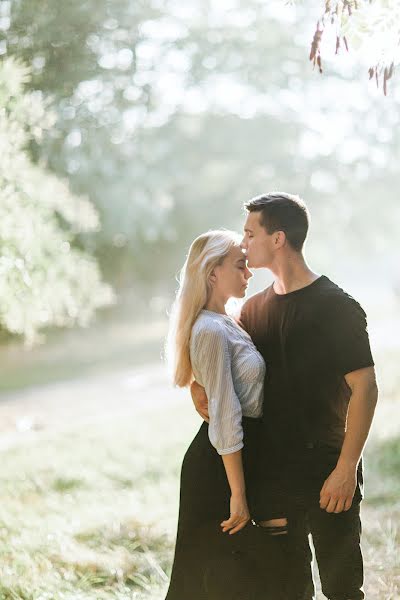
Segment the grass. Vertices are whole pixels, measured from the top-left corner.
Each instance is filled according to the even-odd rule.
[[[165,431],[162,417],[156,425],[157,438],[163,446],[163,462],[160,462],[160,446],[148,449],[149,423],[125,421],[116,417],[88,431],[78,429],[56,434],[39,433],[36,441],[9,449],[2,456],[0,519],[0,551],[2,558],[0,565],[0,600],[15,598],[34,600],[75,598],[96,599],[154,597],[154,590],[165,588],[171,557],[174,526],[168,526],[167,519],[174,520],[177,504],[177,483],[179,463],[185,442]]]
[[[55,434],[39,432],[36,440],[5,451],[2,457],[0,519],[0,600],[66,600],[107,600],[111,599],[154,600],[161,598],[166,586],[172,557],[178,497],[178,474],[181,456],[197,425],[188,403],[178,400],[167,420],[165,414],[149,412],[131,421],[118,417],[110,418],[90,429],[77,427]],[[400,500],[400,483],[398,477],[400,458],[400,440],[396,438],[370,444],[367,460],[368,499],[364,505],[364,551],[366,562],[366,586],[369,600],[394,600],[400,597],[400,571],[396,548],[399,544]],[[180,412],[179,427],[174,428],[175,410]],[[149,435],[157,443],[149,444]]]
[[[400,457],[400,438],[396,437],[378,442],[372,442],[368,448],[366,464],[367,497],[363,504],[363,548],[366,568],[365,570],[367,597],[373,600],[398,600],[400,596],[400,558],[398,550],[400,543],[400,481],[399,477]]]
[[[200,422],[185,394],[172,392],[152,371],[149,383],[142,385],[140,377],[128,382],[131,387],[115,387],[116,377],[103,376],[94,388],[65,381],[62,387],[40,388],[19,415],[36,414],[32,407],[43,402],[43,415],[53,411],[51,418],[38,420],[40,427],[31,431],[15,431],[15,442],[3,446],[0,478],[0,600],[163,600],[172,561],[178,504],[180,463],[184,452]],[[368,447],[366,459],[366,500],[363,504],[364,548],[367,600],[400,600],[400,566],[398,557],[400,512],[400,439],[399,435],[400,411],[392,401],[383,411]],[[51,348],[32,361],[30,374],[22,380],[22,386],[45,377],[43,373],[33,376],[37,369],[51,366]],[[0,422],[16,418],[15,408],[26,397],[15,392],[11,396],[11,402],[0,404]],[[18,388],[17,368],[5,365],[9,390]],[[122,348],[126,352],[135,336],[130,333]],[[394,385],[386,391],[392,400],[396,390]],[[95,371],[103,362],[102,349]],[[69,403],[69,412],[62,412],[64,403]],[[114,353],[114,343],[111,339],[110,346]]]

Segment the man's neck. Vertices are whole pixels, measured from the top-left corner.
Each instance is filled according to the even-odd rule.
[[[292,253],[278,258],[270,268],[275,276],[274,287],[274,291],[278,294],[286,294],[308,286],[321,276],[312,271],[307,264],[303,255],[299,253]]]

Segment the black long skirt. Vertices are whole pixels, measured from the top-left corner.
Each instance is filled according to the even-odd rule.
[[[180,505],[175,553],[170,584],[166,600],[284,600],[284,592],[286,543],[285,536],[270,536],[265,529],[250,522],[240,531],[234,534],[223,533],[219,524],[230,515],[230,490],[222,458],[211,444],[208,435],[208,424],[204,422],[185,454],[181,472]],[[260,420],[243,417],[244,444],[243,458],[247,495],[251,512],[252,503],[261,504],[258,495],[260,473],[258,468],[259,444],[262,433]],[[264,520],[286,516],[276,504],[276,496],[261,500],[265,510],[262,516]],[[262,485],[263,492],[268,497],[268,486]]]

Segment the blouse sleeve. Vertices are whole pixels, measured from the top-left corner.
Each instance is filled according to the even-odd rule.
[[[208,398],[209,424],[209,438],[211,443],[220,455],[233,453],[243,448],[242,412],[241,405],[234,388],[231,366],[231,355],[225,329],[219,323],[215,323],[197,332],[194,347],[196,358],[197,367]]]

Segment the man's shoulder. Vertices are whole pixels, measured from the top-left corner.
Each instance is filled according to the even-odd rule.
[[[337,311],[344,310],[360,310],[364,312],[359,302],[348,292],[327,277],[325,275],[322,284],[319,288],[319,301],[321,308],[325,308],[328,310],[333,310]]]
[[[249,297],[243,305],[242,310],[248,310],[256,307],[261,304],[263,304],[267,301],[271,291],[272,285],[271,285],[266,288],[257,293],[256,293]]]

